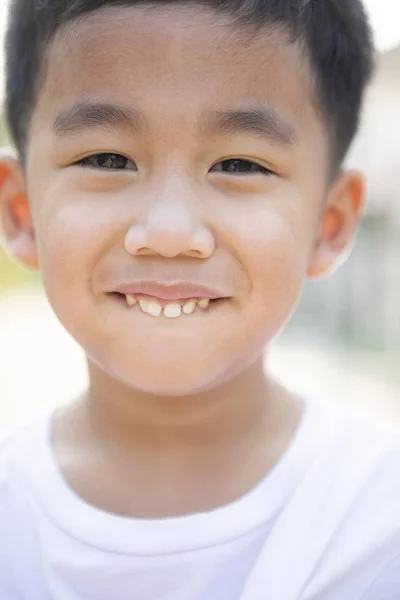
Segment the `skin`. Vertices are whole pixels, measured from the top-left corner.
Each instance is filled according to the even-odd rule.
[[[93,505],[113,513],[137,517],[164,517],[211,509],[231,501],[250,490],[276,463],[290,442],[301,415],[303,403],[264,374],[261,355],[291,315],[306,277],[321,277],[333,269],[351,242],[363,204],[363,183],[359,174],[339,172],[331,179],[331,144],[325,123],[317,111],[307,60],[281,30],[253,35],[232,29],[229,17],[192,7],[150,9],[139,7],[102,10],[59,31],[48,50],[46,75],[29,128],[25,173],[12,156],[0,159],[2,181],[0,200],[3,228],[11,254],[27,267],[40,268],[47,295],[58,318],[87,353],[90,376],[89,393],[55,415],[53,437],[55,453],[64,476],[78,494]],[[127,308],[108,293],[125,278],[188,281],[220,290],[230,298],[211,310],[175,320],[156,319]],[[120,125],[55,132],[54,122],[74,105],[85,101],[108,103],[141,112],[141,129]],[[233,128],[227,133],[203,124],[211,111],[243,110],[250,107],[272,110],[292,133],[290,141]],[[75,165],[79,161],[97,153],[115,153],[130,159],[123,171]],[[220,168],[222,160],[252,161],[267,170],[233,173]]]

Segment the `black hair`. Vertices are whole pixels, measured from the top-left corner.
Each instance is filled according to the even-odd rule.
[[[314,83],[316,104],[327,125],[331,136],[335,163],[341,163],[358,128],[363,94],[373,69],[373,48],[371,32],[361,0],[11,0],[9,26],[6,38],[6,115],[13,139],[19,152],[23,155],[30,120],[42,80],[45,51],[53,37],[63,25],[92,11],[114,6],[122,7],[149,4],[156,5],[177,4],[198,4],[214,10],[232,15],[235,26],[276,27],[285,28],[293,41],[297,41],[305,51],[311,66],[311,73]]]

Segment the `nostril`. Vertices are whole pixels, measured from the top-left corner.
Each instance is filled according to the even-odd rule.
[[[155,254],[152,252],[150,248],[144,247],[140,247],[142,248],[138,248],[135,254],[143,256],[147,256]]]
[[[194,258],[203,258],[203,255],[201,251],[195,250],[191,250],[186,253],[186,256]]]

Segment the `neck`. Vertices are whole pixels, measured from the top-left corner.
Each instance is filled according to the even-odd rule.
[[[175,398],[153,396],[128,389],[114,381],[94,366],[90,365],[91,388],[87,396],[61,416],[55,429],[54,443],[61,468],[74,489],[90,503],[114,513],[145,518],[154,518],[203,512],[228,503],[240,497],[254,487],[273,466],[285,450],[297,426],[300,417],[301,403],[264,374],[261,359],[237,377],[214,390],[192,396]],[[96,474],[101,473],[101,483],[96,479]]]
[[[266,413],[274,412],[276,385],[264,375],[262,358],[237,377],[213,390],[183,397],[166,397],[154,396],[128,388],[112,379],[93,364],[89,365],[91,385],[90,392],[85,400],[87,415],[93,428],[102,438],[113,439],[128,449],[130,445],[154,448],[191,445],[195,443],[219,444],[245,436],[257,424]]]

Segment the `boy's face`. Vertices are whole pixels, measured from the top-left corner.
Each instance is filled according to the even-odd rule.
[[[26,263],[34,264],[37,255],[48,297],[59,319],[86,351],[92,361],[117,380],[133,387],[159,394],[188,394],[215,386],[249,365],[281,328],[292,312],[306,273],[321,274],[333,264],[352,236],[361,204],[361,186],[356,176],[341,176],[328,188],[329,142],[323,121],[316,114],[307,61],[296,46],[287,42],[282,32],[250,34],[232,29],[230,19],[199,8],[140,8],[101,10],[59,32],[49,50],[46,63],[46,75],[30,126],[25,181],[31,216],[23,212],[17,173],[3,203],[3,218],[12,250]],[[138,305],[129,307],[122,292],[134,292],[145,308],[146,292],[159,300],[151,305],[155,313],[177,296],[175,303],[193,309],[187,297],[203,295],[197,286],[204,286],[204,296],[223,298],[176,318],[146,315]],[[173,316],[180,312],[176,306],[165,310]]]

